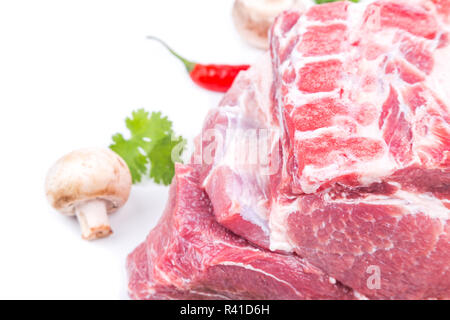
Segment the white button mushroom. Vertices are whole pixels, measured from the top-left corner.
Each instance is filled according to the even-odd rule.
[[[258,48],[264,49],[268,49],[269,45],[268,40],[268,32],[275,18],[282,12],[295,7],[298,8],[302,8],[303,4],[301,0],[236,0],[234,4],[232,15],[236,27],[241,36],[250,44]]]
[[[83,239],[92,240],[108,236],[112,233],[107,214],[117,210],[124,205],[129,196],[132,181],[128,167],[121,157],[109,149],[103,148],[90,148],[72,152],[59,159],[49,171],[46,180],[46,194],[49,202],[57,211],[70,216],[76,215],[80,225]]]

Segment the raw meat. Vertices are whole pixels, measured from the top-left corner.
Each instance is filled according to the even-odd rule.
[[[343,2],[314,7],[304,14],[297,15],[295,25],[290,14],[281,15],[273,27],[272,42],[272,55],[275,73],[277,109],[286,129],[286,156],[292,164],[286,174],[294,194],[312,193],[338,183],[350,186],[366,185],[383,180],[400,170],[413,166],[422,168],[425,176],[428,170],[449,168],[450,162],[450,131],[448,125],[449,109],[441,100],[447,96],[448,90],[437,80],[440,65],[450,57],[450,52],[447,43],[447,27],[441,23],[433,11],[401,1],[379,1],[365,7]],[[337,17],[326,15],[331,10]]]
[[[274,293],[261,296],[261,290],[246,283],[241,287],[233,287],[247,269],[228,268],[221,273],[232,287],[220,287],[220,279],[204,270],[217,269],[216,260],[210,260],[210,254],[222,258],[221,254],[233,256],[236,262],[246,259],[247,251],[238,246],[204,246],[205,242],[219,243],[207,231],[219,229],[238,242],[266,257],[264,267],[290,260],[289,266],[299,265],[299,272],[289,268],[290,276],[303,275],[313,264],[322,285],[329,276],[338,281],[326,298],[349,298],[348,287],[360,298],[381,299],[450,299],[450,115],[447,103],[450,93],[447,83],[450,73],[449,0],[416,0],[412,1],[375,1],[367,5],[338,2],[315,6],[304,12],[288,11],[278,17],[271,31],[271,56],[266,55],[249,70],[241,73],[218,107],[208,114],[193,158],[200,180],[190,184],[205,190],[213,210],[207,215],[185,215],[179,201],[185,196],[172,190],[165,216],[148,238],[128,259],[131,296],[137,298],[198,298],[202,297],[221,298],[317,298],[324,294],[323,286],[307,289],[305,283],[282,278],[298,291],[294,297],[288,287],[272,289]],[[180,186],[188,183],[182,172],[192,167],[179,167],[176,179]],[[270,269],[267,273],[279,278],[276,271]],[[184,217],[179,224],[173,217]],[[245,239],[258,247],[251,246],[241,239]],[[193,247],[195,254],[186,249]]]
[[[143,243],[128,258],[129,286],[131,297],[137,299],[272,299],[276,297],[280,299],[354,299],[352,291],[338,283],[313,266],[297,257],[274,253],[256,248],[243,239],[233,234],[217,223],[212,214],[212,208],[207,195],[199,185],[199,175],[193,166],[177,165],[175,177],[170,189],[169,202],[162,218]]]
[[[284,157],[291,166],[283,171],[293,194],[297,195],[295,210],[284,216],[288,239],[295,252],[352,288],[371,298],[448,298],[450,294],[450,225],[449,221],[450,179],[450,141],[449,110],[446,104],[449,88],[442,83],[441,66],[450,59],[450,49],[447,42],[448,30],[431,6],[425,7],[401,1],[377,1],[363,8],[342,1],[324,7],[318,6],[299,16],[294,25],[289,14],[280,16],[273,27],[272,42],[272,55],[277,82],[275,95],[280,115],[286,129]],[[370,266],[380,269],[381,287],[374,290],[367,285],[367,271]],[[326,20],[324,11],[332,10],[336,16]]]
[[[220,223],[248,240],[271,250],[294,251],[338,279],[370,298],[445,298],[450,296],[450,266],[449,223],[450,176],[449,165],[450,138],[448,106],[444,104],[449,89],[443,86],[445,74],[450,74],[450,68],[445,65],[450,57],[450,49],[447,45],[447,27],[428,4],[428,9],[403,2],[379,1],[365,7],[344,2],[312,7],[307,13],[287,12],[278,18],[272,30],[273,100],[255,99],[259,108],[251,109],[264,120],[257,126],[275,128],[280,136],[280,170],[268,177],[253,171],[247,179],[223,153],[246,154],[246,149],[222,151],[206,177],[204,185],[211,199]],[[248,99],[236,99],[224,102],[218,110],[233,109],[247,120]],[[366,272],[370,266],[380,267],[381,289],[368,289],[367,282],[370,275]],[[245,91],[236,87],[243,97],[256,90],[258,98],[271,94],[265,87]],[[221,124],[223,133],[228,127],[226,113],[222,111],[224,120]],[[208,118],[208,128],[217,126],[218,122]],[[266,190],[255,196],[254,190]],[[269,155],[278,155],[274,148]],[[414,22],[419,18],[427,23]]]

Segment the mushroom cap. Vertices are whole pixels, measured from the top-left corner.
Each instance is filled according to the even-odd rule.
[[[124,205],[128,199],[132,182],[131,175],[128,166],[121,157],[111,150],[106,148],[86,148],[69,153],[57,161],[49,171],[46,180],[45,187],[48,200],[53,207],[60,212],[67,215],[74,215],[76,205],[86,201],[97,199],[105,201],[108,213],[115,211]]]
[[[302,8],[304,4],[299,0],[236,0],[233,7],[232,16],[238,33],[252,46],[262,49],[268,49],[269,47],[268,36],[269,30],[275,19],[281,12],[295,7],[298,8]]]

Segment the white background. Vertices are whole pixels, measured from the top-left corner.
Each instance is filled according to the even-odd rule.
[[[165,205],[168,188],[150,183],[133,187],[130,199],[124,208],[110,217],[114,234],[109,238],[92,242],[82,241],[77,220],[62,216],[48,206],[44,193],[44,181],[48,169],[57,158],[77,148],[93,146],[108,146],[114,133],[125,132],[124,119],[135,109],[144,108],[150,111],[161,111],[173,121],[175,131],[190,140],[199,133],[206,111],[217,104],[222,95],[205,91],[192,84],[182,65],[158,44],[144,38],[148,35],[158,35],[187,57],[203,62],[251,63],[262,53],[244,44],[235,31],[231,18],[232,0],[178,0],[116,1],[110,0],[44,1],[0,0],[0,200],[0,298],[35,298],[50,299],[83,298],[120,299],[127,298],[125,264],[126,256],[140,243],[155,224]]]

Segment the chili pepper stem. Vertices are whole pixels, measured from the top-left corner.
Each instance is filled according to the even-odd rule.
[[[169,46],[162,40],[156,37],[152,36],[147,36],[147,39],[154,40],[158,42],[164,46],[170,53],[178,59],[184,64],[186,68],[189,73],[195,68],[196,63],[189,60],[188,60],[180,55]]]
[[[176,52],[163,41],[155,36],[149,36],[146,38],[157,41],[161,44],[174,56],[184,64],[192,81],[199,86],[208,90],[218,92],[225,92],[229,90],[239,72],[248,69],[250,65],[234,65],[212,64],[201,64],[188,60]]]

